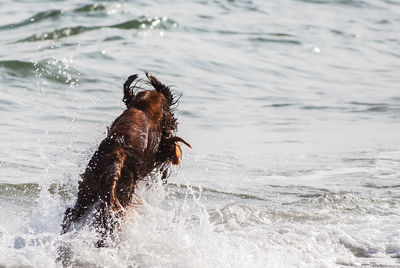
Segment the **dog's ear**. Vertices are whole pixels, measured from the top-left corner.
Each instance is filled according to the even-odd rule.
[[[166,86],[159,81],[156,77],[151,74],[147,72],[145,72],[147,78],[156,91],[162,93],[165,98],[170,106],[174,104],[173,101],[173,96],[171,92],[170,87]]]
[[[124,94],[123,101],[126,105],[128,108],[133,100],[135,96],[130,86],[134,80],[136,80],[138,76],[139,75],[136,74],[129,76],[123,85]]]
[[[181,160],[182,160],[182,151],[181,147],[178,142],[182,142],[183,143],[190,148],[192,148],[191,145],[181,138],[176,136],[172,138],[173,140],[173,149],[172,164],[177,165],[179,165]]]

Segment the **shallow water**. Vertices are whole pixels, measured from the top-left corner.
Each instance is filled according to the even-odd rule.
[[[57,250],[62,243],[69,243],[74,253],[74,266],[84,267],[400,267],[400,53],[400,3],[387,0],[337,0],[230,1],[224,0],[202,1],[19,1],[0,1],[0,143],[0,267],[56,267]],[[193,150],[184,150],[183,166],[176,171],[166,186],[143,187],[141,194],[144,205],[123,223],[122,230],[110,239],[108,248],[96,249],[93,244],[95,234],[89,228],[60,237],[60,226],[65,208],[74,202],[80,174],[106,132],[106,128],[123,109],[122,84],[128,75],[148,70],[183,95],[178,109],[179,134],[193,145]]]

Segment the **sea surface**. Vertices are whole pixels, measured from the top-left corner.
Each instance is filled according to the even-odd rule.
[[[400,267],[400,2],[396,0],[284,0],[102,1],[0,0],[0,267],[61,267],[56,261],[60,244],[69,243],[73,253],[73,267],[375,267]],[[193,149],[183,148],[183,166],[175,169],[167,185],[156,183],[151,187],[142,186],[139,192],[144,204],[129,216],[104,249],[94,247],[95,233],[89,228],[59,236],[65,208],[75,203],[79,177],[115,117],[123,111],[122,84],[129,75],[137,73],[143,78],[148,70],[182,96],[178,106],[179,135],[191,143]]]

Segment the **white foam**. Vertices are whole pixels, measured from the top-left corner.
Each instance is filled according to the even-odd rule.
[[[98,235],[88,227],[76,232],[59,235],[63,214],[68,203],[57,194],[51,194],[46,190],[42,190],[28,223],[21,221],[17,232],[4,227],[0,228],[0,265],[11,267],[26,265],[37,267],[56,267],[61,265],[55,263],[60,245],[65,244],[70,245],[73,253],[73,265],[78,266],[100,265],[104,267],[314,267],[367,266],[375,264],[396,265],[396,259],[389,258],[398,256],[400,252],[400,231],[392,230],[396,217],[379,217],[375,214],[365,214],[366,210],[357,210],[357,205],[364,206],[372,201],[385,205],[385,201],[376,197],[364,196],[348,193],[314,197],[294,203],[275,207],[251,202],[245,203],[238,201],[220,201],[217,207],[205,207],[208,192],[189,187],[164,186],[160,182],[149,188],[141,184],[139,195],[144,204],[125,219],[120,232],[116,232],[108,241],[108,247],[98,249],[94,245]]]

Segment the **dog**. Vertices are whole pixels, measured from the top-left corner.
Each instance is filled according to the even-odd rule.
[[[172,93],[170,87],[164,85],[154,76],[146,72],[148,83],[155,89],[134,92],[142,87],[137,86],[138,81],[131,87],[132,83],[138,78],[137,74],[129,76],[123,86],[123,98],[126,108],[120,116],[115,119],[108,131],[107,137],[103,140],[89,162],[78,188],[77,200],[74,207],[67,209],[64,215],[61,234],[68,232],[74,224],[82,221],[88,214],[93,215],[92,223],[103,239],[110,234],[118,225],[118,219],[123,218],[127,209],[132,208],[133,202],[138,202],[135,193],[138,182],[153,172],[159,173],[163,182],[167,179],[170,165],[180,165],[182,157],[182,150],[179,143],[183,143],[191,149],[191,145],[181,138],[175,135],[177,131],[177,120],[174,113],[178,100]],[[102,238],[97,243],[98,247],[105,246]]]

